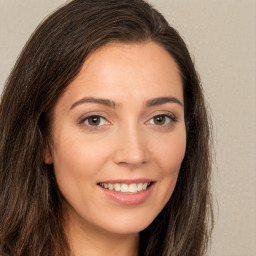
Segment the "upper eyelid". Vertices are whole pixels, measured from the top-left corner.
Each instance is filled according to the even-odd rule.
[[[91,114],[93,115],[88,115],[80,118],[77,123],[78,123],[79,126],[83,127],[83,128],[88,130],[95,131],[102,129],[107,126],[112,124],[106,119],[106,118],[100,115],[95,115]],[[87,118],[89,118],[94,116],[97,116],[104,119],[106,123],[107,124],[97,125],[92,125],[84,123],[89,119]]]
[[[170,122],[176,122],[177,120],[175,116],[171,114],[158,114],[153,116],[147,121],[145,122],[148,123],[155,117],[160,116],[164,116],[169,118],[170,120]]]
[[[149,120],[157,116],[166,115],[164,116],[174,117],[172,118],[177,119],[177,116],[173,113],[169,111],[156,111],[147,116],[147,120]]]
[[[101,116],[97,115],[92,115],[90,116],[89,116],[83,119],[85,120],[82,122],[84,122],[90,118],[93,117],[98,117],[104,119],[104,121],[108,123],[109,124],[111,123],[105,118]],[[106,124],[102,125],[95,125],[95,127],[105,126],[104,125]],[[90,126],[94,127],[94,125],[87,125]]]
[[[105,114],[96,112],[95,113],[91,112],[86,114],[85,114],[81,116],[78,120],[78,123],[84,122],[85,120],[93,116],[97,116],[103,118],[109,122],[107,116]]]

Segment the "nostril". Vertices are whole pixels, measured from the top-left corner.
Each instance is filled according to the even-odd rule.
[[[148,149],[147,144],[143,135],[144,134],[139,134],[139,130],[135,127],[130,126],[120,133],[119,141],[116,145],[116,150],[114,153],[114,162],[117,164],[127,166],[125,165],[130,165],[136,166],[147,163],[149,160],[149,153]]]

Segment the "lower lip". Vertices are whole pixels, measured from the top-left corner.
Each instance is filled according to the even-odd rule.
[[[150,187],[145,190],[135,193],[124,193],[113,191],[106,189],[103,188],[99,186],[102,192],[103,191],[106,196],[115,202],[122,205],[136,205],[141,204],[147,200],[150,196],[152,193],[154,188],[154,184],[153,183]]]

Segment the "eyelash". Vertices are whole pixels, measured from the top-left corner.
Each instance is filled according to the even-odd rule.
[[[80,120],[79,123],[84,125],[92,129],[98,129],[102,127],[103,126],[110,124],[110,122],[108,122],[106,118],[100,115],[90,115]],[[159,127],[163,126],[167,126],[171,124],[169,123],[173,123],[177,121],[176,117],[174,115],[170,114],[158,114],[154,116],[147,121],[146,124],[159,126]],[[154,118],[163,118],[164,122],[163,124],[149,123],[153,120],[154,123]],[[95,125],[89,123],[91,118],[91,122],[93,118],[95,118],[95,122],[100,121],[100,123]],[[103,119],[107,124],[101,124]],[[168,119],[170,120],[165,120]]]
[[[160,114],[153,116],[150,120],[145,123],[159,126],[165,126],[169,124],[169,123],[176,122],[177,120],[175,116],[170,114]],[[150,123],[151,120],[154,120],[154,118],[162,118],[162,117],[166,118],[164,119],[165,120],[164,124],[162,124]],[[169,120],[167,124],[166,125],[166,119],[167,117]]]
[[[89,124],[90,118],[92,122],[94,118],[98,119],[99,120],[100,118],[100,124],[103,119],[104,120],[106,120],[104,121],[109,123],[105,117],[98,115],[92,115],[90,116],[89,116],[81,120],[81,123],[85,124],[87,126],[95,128],[98,128],[105,125],[103,124],[99,125],[99,124],[95,125]]]

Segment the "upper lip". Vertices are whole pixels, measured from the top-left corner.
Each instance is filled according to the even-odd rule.
[[[98,182],[98,184],[101,183],[108,183],[115,184],[113,183],[126,184],[131,184],[146,183],[150,183],[155,182],[155,181],[151,179],[147,179],[141,178],[143,179],[122,179],[106,180]]]

